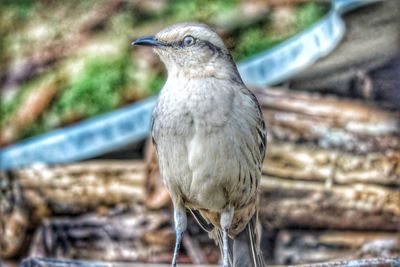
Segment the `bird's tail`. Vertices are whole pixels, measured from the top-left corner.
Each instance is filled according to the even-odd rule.
[[[233,267],[240,267],[244,266],[255,267],[264,267],[265,265],[262,253],[260,248],[261,234],[261,226],[258,220],[258,212],[256,212],[243,231],[236,236],[233,241],[232,251],[233,257]]]

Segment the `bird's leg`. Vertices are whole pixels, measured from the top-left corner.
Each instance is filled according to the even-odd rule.
[[[234,213],[234,208],[230,207],[221,213],[220,222],[223,233],[223,267],[229,267],[229,261],[228,242],[228,232],[231,225]]]
[[[174,209],[174,219],[175,225],[176,239],[173,257],[172,263],[172,267],[176,267],[177,258],[180,246],[184,231],[186,230],[187,224],[187,219],[186,212],[184,208],[179,206],[175,206]]]

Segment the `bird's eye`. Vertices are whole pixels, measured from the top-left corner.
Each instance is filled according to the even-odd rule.
[[[183,40],[183,45],[186,46],[190,46],[194,44],[195,42],[195,41],[194,37],[193,37],[189,35],[187,36],[185,36]]]

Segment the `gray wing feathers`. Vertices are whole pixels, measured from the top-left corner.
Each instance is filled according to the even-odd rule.
[[[245,88],[244,88],[240,91],[249,98],[256,111],[253,115],[256,123],[256,131],[259,154],[260,158],[259,159],[259,167],[261,170],[262,163],[264,159],[265,155],[267,138],[266,128],[261,109],[258,101],[256,97],[249,89]]]

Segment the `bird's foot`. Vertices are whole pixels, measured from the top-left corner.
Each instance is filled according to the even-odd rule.
[[[187,224],[187,218],[186,213],[184,209],[178,208],[175,207],[174,212],[175,229],[176,235],[176,240],[175,244],[173,257],[171,265],[172,267],[176,267],[177,265],[177,259],[179,252],[179,250],[184,231],[186,230]]]
[[[177,259],[179,252],[180,245],[182,238],[183,234],[184,233],[180,231],[176,231],[176,239],[174,251],[173,258],[171,266],[174,267],[178,266],[177,265]]]
[[[229,263],[228,250],[228,233],[227,229],[223,229],[223,267],[230,267]]]
[[[223,234],[223,267],[230,267],[229,261],[228,240],[228,231],[230,227],[233,217],[234,213],[234,209],[233,208],[229,208],[221,214],[220,223],[222,228]]]

